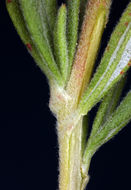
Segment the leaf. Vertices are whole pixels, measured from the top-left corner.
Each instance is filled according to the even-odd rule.
[[[119,23],[116,27],[113,33],[109,42],[106,50],[99,66],[90,84],[82,98],[79,107],[81,115],[85,115],[96,103],[100,101],[102,97],[104,97],[112,86],[122,78],[124,72],[125,72],[129,69],[130,65],[131,53],[131,14],[130,16],[131,8],[131,3],[129,3],[129,4],[121,19]]]
[[[99,127],[105,123],[108,119],[109,117],[116,108],[117,105],[119,101],[122,91],[123,88],[125,83],[125,76],[122,80],[115,85],[114,86],[114,87],[110,89],[107,95],[103,98],[102,102],[99,107],[97,114],[94,120],[94,122],[92,128],[91,134],[89,139],[90,141],[99,129]]]
[[[102,36],[107,20],[107,13],[109,12],[110,4],[110,0],[107,1],[109,1],[108,5],[105,5],[106,1],[107,0],[103,0],[102,2],[99,1],[89,0],[86,10],[86,15],[85,15],[79,42],[72,70],[69,82],[68,81],[67,89],[68,93],[72,98],[74,102],[75,105],[78,105],[82,95],[86,88],[90,80],[92,74],[93,68],[98,51]]]
[[[91,158],[93,154],[92,151],[89,150],[88,146],[91,142],[102,125],[104,125],[107,120],[108,120],[111,115],[115,110],[120,98],[122,90],[124,86],[125,82],[125,76],[124,79],[123,79],[114,86],[103,99],[101,104],[100,105],[93,124],[90,136],[87,142],[86,143],[84,151],[84,163],[82,169],[83,167],[83,172],[87,172],[88,168],[89,167]]]
[[[68,13],[67,32],[68,46],[69,62],[69,72],[68,72],[70,75],[70,71],[72,66],[75,53],[76,49],[78,34],[78,30],[79,16],[80,0],[68,0]]]
[[[57,64],[60,68],[61,73],[63,77],[64,82],[66,82],[68,71],[68,53],[66,37],[66,18],[67,14],[66,7],[65,5],[62,5],[59,10],[58,13],[57,19],[54,31],[54,47],[56,60]]]
[[[83,158],[83,172],[86,172],[88,166],[87,166],[89,161],[93,155],[97,150],[101,146],[108,141],[115,135],[124,127],[125,127],[127,123],[131,120],[131,91],[129,91],[129,92],[121,103],[120,105],[113,113],[104,124],[100,126],[96,133],[90,141],[89,139]]]
[[[25,22],[31,36],[31,38],[36,47],[46,62],[50,71],[54,75],[55,79],[59,85],[62,85],[63,83],[61,75],[53,57],[52,50],[50,45],[48,32],[47,23],[43,21],[45,21],[44,16],[44,11],[43,7],[42,0],[36,1],[38,0],[19,0],[21,7],[22,13],[25,20]]]
[[[45,12],[42,12],[45,14],[46,11],[46,15],[49,27],[51,32],[53,33],[54,27],[56,21],[57,13],[57,0],[42,0],[43,3],[45,8]]]
[[[19,4],[17,0],[14,0],[9,3],[8,2],[7,0],[6,3],[7,9],[14,25],[18,33],[21,38],[21,39],[28,49],[28,50],[32,56],[35,60],[37,64],[46,75],[49,80],[53,77],[48,68],[47,64],[44,59],[39,53],[32,40],[30,37],[30,35],[25,25],[25,20],[24,22],[23,16],[20,9]]]

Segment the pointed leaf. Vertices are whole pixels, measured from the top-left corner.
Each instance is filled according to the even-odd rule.
[[[79,16],[80,0],[68,0],[68,15],[67,32],[68,44],[69,60],[69,73],[70,75],[70,71],[73,63],[74,56],[76,49],[77,40],[78,36],[78,30]]]
[[[57,82],[58,82],[61,86],[63,82],[58,68],[55,62],[52,52],[48,36],[49,38],[47,27],[47,23],[43,21],[45,21],[43,11],[43,5],[42,0],[36,1],[38,0],[19,0],[21,7],[22,13],[24,17],[26,25],[28,29],[32,39],[38,50],[47,63],[48,66],[51,72],[54,76]]]
[[[64,81],[66,81],[68,72],[68,52],[67,48],[66,33],[66,15],[67,17],[66,6],[64,5],[62,5],[59,10],[56,23],[54,31],[54,47],[56,60],[57,64],[60,68],[61,73],[63,77]]]
[[[99,129],[101,125],[102,125],[107,121],[109,117],[113,112],[115,110],[120,98],[122,91],[123,88],[125,83],[125,77],[113,87],[104,98],[101,103],[99,108],[95,119],[94,120],[90,137],[88,141],[92,141],[91,140],[95,135]]]
[[[52,79],[53,76],[48,68],[48,67],[46,62],[39,52],[35,46],[27,29],[25,23],[23,16],[20,9],[19,4],[17,0],[14,0],[9,3],[7,0],[6,3],[7,9],[14,25],[23,42],[26,46],[28,49],[28,50],[35,60],[38,65],[41,69],[46,75],[48,79]]]
[[[125,72],[129,69],[130,65],[131,53],[131,14],[130,16],[131,8],[131,3],[129,3],[129,4],[121,19],[119,23],[116,27],[112,35],[106,50],[100,64],[94,77],[93,78],[80,103],[80,111],[82,115],[86,114],[101,98],[105,96],[105,95],[112,86],[118,81],[122,78],[124,72]]]
[[[115,110],[108,120],[101,126],[92,140],[88,145],[88,148],[89,150],[90,148],[89,147],[93,147],[91,148],[93,151],[93,149],[96,150],[102,145],[112,138],[115,135],[124,127],[125,127],[127,123],[131,120],[131,91],[130,91],[121,103],[119,107]]]
[[[57,0],[42,0],[43,4],[44,4],[45,10],[44,15],[46,11],[46,15],[48,22],[48,24],[50,28],[50,31],[53,32],[56,19],[57,13]]]
[[[102,36],[105,27],[107,22],[107,16],[109,12],[110,6],[110,0],[108,0],[108,4],[106,4],[107,0],[97,1],[93,0],[89,0],[88,4],[87,5],[86,12],[83,23],[77,50],[70,78],[67,87],[68,94],[72,97],[72,101],[73,101],[75,105],[78,104],[90,80],[92,74],[93,68],[98,51]]]
[[[115,135],[124,127],[125,127],[127,123],[131,120],[131,91],[130,91],[121,103],[119,107],[118,107],[104,124],[104,125],[101,126],[97,132],[93,137],[88,143],[83,157],[83,164],[82,169],[83,167],[83,172],[86,172],[88,167],[88,164],[90,160],[93,155],[97,150],[98,148],[108,141]]]

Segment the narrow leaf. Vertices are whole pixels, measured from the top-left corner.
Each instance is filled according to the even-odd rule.
[[[92,139],[88,142],[83,158],[83,164],[82,169],[83,167],[83,172],[86,172],[88,165],[89,160],[90,160],[93,155],[97,150],[98,148],[108,141],[115,135],[124,127],[125,127],[127,123],[131,120],[131,91],[130,91],[121,103],[119,107],[118,107],[104,124],[105,125],[102,125]]]
[[[68,72],[68,52],[67,48],[66,33],[66,15],[67,17],[66,6],[64,5],[63,4],[59,10],[58,14],[55,28],[54,33],[54,47],[56,60],[57,64],[59,67],[64,80],[65,81],[66,81]]]
[[[36,6],[37,6],[36,8],[39,14],[39,18],[43,28],[44,32],[45,39],[46,37],[47,39],[47,40],[51,48],[52,48],[52,31],[49,25],[48,20],[48,15],[46,13],[46,9],[47,7],[45,3],[45,0],[38,0]],[[30,1],[32,0],[28,0]]]
[[[101,98],[105,96],[105,95],[112,86],[118,81],[122,78],[124,72],[125,72],[129,69],[130,65],[131,53],[131,14],[130,16],[131,8],[131,3],[129,3],[129,4],[121,19],[119,23],[116,27],[112,35],[106,50],[100,64],[94,77],[93,78],[80,103],[80,111],[83,115],[87,113]]]
[[[104,98],[101,103],[99,108],[95,119],[94,120],[90,137],[88,141],[90,141],[95,135],[99,129],[101,125],[102,125],[108,120],[109,116],[113,113],[116,108],[120,98],[122,91],[123,88],[125,83],[125,76],[122,80],[115,85],[114,86],[114,87],[110,89],[108,93]]]
[[[77,40],[78,36],[78,30],[79,16],[80,0],[68,0],[68,17],[67,30],[68,44],[69,60],[69,73],[70,75],[70,71],[72,66],[75,53],[76,49]]]
[[[31,36],[32,40],[36,46],[38,50],[47,63],[49,69],[54,76],[57,82],[61,85],[63,84],[62,79],[58,68],[55,62],[52,52],[48,37],[47,23],[45,23],[43,18],[44,14],[42,14],[43,9],[43,5],[41,0],[37,1],[38,0],[19,0],[21,7],[22,13],[24,17],[26,25],[28,29]]]
[[[99,1],[89,0],[88,5],[87,3],[86,13],[83,24],[77,51],[76,54],[75,59],[72,70],[69,82],[68,83],[67,90],[74,102],[74,104],[78,104],[80,99],[88,84],[89,83],[93,68],[97,54],[104,28],[106,24],[107,20],[107,13],[109,12],[110,4],[110,0],[108,0],[108,4],[106,4],[107,0]]]
[[[44,15],[46,11],[46,15],[48,22],[48,24],[50,28],[50,31],[53,32],[56,19],[57,13],[57,0],[42,0],[43,4],[44,4],[45,10]]]
[[[49,70],[46,62],[39,52],[38,51],[34,44],[26,27],[24,19],[20,9],[19,4],[17,0],[13,0],[13,1],[9,3],[7,0],[6,3],[7,9],[14,25],[17,31],[23,42],[26,46],[29,52],[35,60],[38,65],[41,69],[46,75],[48,79],[52,79],[53,76],[52,75]]]

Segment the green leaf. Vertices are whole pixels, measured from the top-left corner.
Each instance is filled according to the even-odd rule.
[[[44,16],[44,12],[42,0],[23,0],[19,0],[21,7],[22,13],[25,20],[25,22],[31,36],[31,38],[36,47],[41,55],[43,57],[47,64],[49,69],[55,78],[55,79],[61,86],[63,83],[62,78],[58,68],[55,62],[52,52],[50,44],[49,39],[48,31],[47,22],[43,22],[45,21]]]
[[[25,23],[23,16],[20,9],[19,4],[17,0],[14,0],[10,3],[9,4],[7,0],[6,3],[7,9],[14,25],[18,33],[21,38],[21,39],[28,49],[29,52],[35,60],[37,64],[46,75],[49,80],[53,77],[48,68],[47,64],[44,59],[39,53],[33,42],[27,29]]]
[[[80,0],[68,0],[68,15],[67,32],[68,43],[69,65],[69,75],[71,70],[71,69],[73,62],[76,49],[78,36],[78,32],[79,16]]]
[[[127,123],[131,120],[131,91],[129,91],[129,92],[121,103],[119,107],[114,111],[112,115],[99,129],[92,140],[88,145],[88,149],[90,149],[90,147],[93,151],[94,152],[102,145],[112,138],[115,135],[124,127],[125,127]]]
[[[108,15],[110,8],[110,0],[104,0],[100,1],[93,0],[89,0],[88,5],[86,9],[86,12],[83,23],[79,41],[76,54],[75,56],[74,63],[72,68],[70,77],[66,90],[69,95],[71,98],[72,109],[76,109],[76,107],[78,107],[80,100],[88,86],[91,78],[94,65],[98,51],[103,32],[105,26],[107,21]],[[107,5],[106,3],[108,1]]]
[[[48,22],[49,27],[51,32],[53,33],[55,23],[57,15],[57,0],[42,0],[43,3],[45,8],[45,12],[42,12],[45,14],[46,11],[46,15]]]
[[[85,160],[83,166],[84,171],[82,172],[87,172],[93,152],[89,150],[89,148],[88,146],[91,142],[102,125],[104,125],[107,120],[108,122],[108,120],[111,115],[115,110],[119,101],[121,94],[123,88],[125,83],[125,77],[113,87],[103,99],[101,104],[100,105],[93,124],[91,133],[89,138],[87,142],[86,143],[84,151],[84,158]]]
[[[116,108],[120,98],[122,91],[123,88],[125,83],[125,76],[122,80],[115,85],[114,86],[114,87],[110,89],[107,95],[103,98],[102,102],[99,107],[97,114],[94,120],[94,122],[92,128],[91,134],[89,139],[90,141],[99,129],[99,127],[105,123],[109,117],[113,112]]]
[[[89,161],[93,155],[97,150],[98,148],[108,141],[115,135],[124,127],[125,127],[127,123],[131,120],[131,91],[129,91],[129,92],[121,103],[120,105],[113,113],[104,124],[100,126],[96,133],[90,141],[89,139],[83,158],[83,172],[87,172],[85,171],[87,170]]]
[[[131,10],[131,3],[129,3],[129,4],[121,19],[119,23],[116,27],[113,33],[109,42],[106,50],[99,66],[90,84],[81,100],[79,107],[80,111],[81,114],[84,115],[98,102],[106,95],[109,89],[117,82],[122,78],[124,72],[125,72],[129,69],[130,65],[129,63],[131,58],[131,18],[130,14]]]
[[[54,47],[56,60],[57,64],[60,68],[60,70],[64,80],[64,82],[66,82],[68,71],[68,52],[67,48],[66,33],[66,18],[67,14],[66,7],[65,5],[62,5],[59,10],[57,18],[56,25],[54,31]]]

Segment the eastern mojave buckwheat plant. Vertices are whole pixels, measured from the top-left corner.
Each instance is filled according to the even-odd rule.
[[[88,172],[91,160],[96,151],[105,143],[120,131],[131,119],[131,92],[130,90],[118,106],[118,104],[125,82],[126,73],[131,65],[131,1],[127,6],[112,34],[99,65],[93,75],[93,70],[101,41],[102,35],[109,18],[111,4],[111,0],[69,0],[58,8],[56,0],[6,0],[7,9],[20,37],[37,64],[48,79],[50,90],[50,96],[49,107],[54,114],[57,120],[57,130],[59,146],[59,190],[84,190],[89,180]],[[89,112],[98,102],[101,102],[96,115],[94,119],[91,132],[88,139],[87,137],[88,121],[87,116]]]

